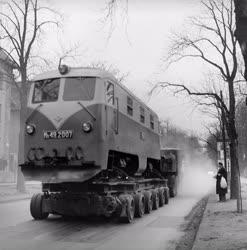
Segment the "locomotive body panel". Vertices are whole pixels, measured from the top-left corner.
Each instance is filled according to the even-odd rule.
[[[139,167],[138,171],[142,172],[146,168],[147,158],[151,158],[159,160],[159,135],[151,131],[147,128],[142,126],[136,121],[130,118],[125,114],[119,111],[119,126],[117,134],[114,129],[111,128],[107,133],[108,133],[107,139],[105,143],[108,144],[108,149],[120,152],[136,155],[139,157]],[[114,108],[108,107],[108,112],[114,112]],[[152,147],[149,146],[152,145]]]
[[[65,171],[62,167],[57,169],[53,166],[47,166],[45,173],[44,175],[41,170],[33,172],[31,168],[29,173],[25,172],[27,177],[29,174],[29,179],[33,178],[45,182],[52,182],[65,181],[82,181],[92,177],[101,170],[99,166],[106,166],[107,162],[107,154],[105,151],[104,135],[105,129],[101,126],[102,122],[101,116],[103,107],[101,104],[95,104],[86,108],[95,115],[96,120],[95,122],[85,110],[80,110],[67,119],[63,125],[58,129],[61,131],[72,131],[72,138],[49,139],[45,139],[44,136],[45,131],[56,131],[55,127],[48,118],[38,111],[32,120],[32,123],[36,124],[36,131],[34,136],[25,135],[25,151],[26,161],[28,161],[27,156],[31,148],[36,149],[42,148],[44,150],[43,154],[46,156],[52,156],[55,150],[57,151],[58,157],[66,157],[66,151],[71,147],[75,153],[76,148],[80,147],[83,155],[83,161],[78,161],[74,156],[68,163],[69,170]],[[93,129],[90,133],[84,133],[82,130],[82,122],[91,122]],[[79,168],[72,170],[72,166],[80,166],[89,164],[91,163],[99,168],[93,168],[95,167],[82,169],[81,174]],[[50,165],[45,163],[45,161],[34,161],[34,164],[39,165]],[[58,167],[64,165],[60,161]],[[67,174],[70,169],[73,174]],[[49,167],[52,173],[49,176]],[[78,173],[79,179],[74,173]]]
[[[108,84],[114,84],[114,104],[109,104],[107,100],[107,94],[106,97],[107,108],[106,112],[107,112],[106,116],[108,120],[108,127],[111,128],[107,138],[109,145],[109,150],[114,150],[119,152],[128,153],[138,156],[139,160],[139,166],[138,171],[143,172],[147,165],[147,158],[159,160],[160,158],[160,143],[159,139],[158,116],[150,109],[140,100],[131,93],[130,91],[120,84],[117,84],[109,79],[105,79],[105,88],[107,88]],[[140,107],[145,108],[146,115],[146,119],[143,124],[140,120]],[[132,100],[132,113],[131,116],[128,112],[128,97]],[[150,114],[153,118],[153,128],[150,127]]]

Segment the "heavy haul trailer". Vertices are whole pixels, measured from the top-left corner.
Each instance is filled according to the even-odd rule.
[[[90,214],[110,216],[117,215],[128,222],[132,221],[134,214],[139,217],[143,215],[144,211],[148,212],[168,202],[169,194],[166,180],[162,176],[160,170],[160,145],[157,115],[127,89],[123,86],[109,73],[95,68],[69,68],[64,65],[57,70],[44,73],[36,77],[31,85],[27,108],[28,116],[26,120],[26,129],[24,137],[25,162],[20,165],[26,180],[37,180],[42,182],[43,193],[32,196],[30,207],[31,214],[36,219],[45,219],[50,214],[73,215],[86,216]]]
[[[61,185],[55,184],[43,184],[43,190],[44,194],[36,194],[32,197],[30,207],[31,215],[36,219],[43,219],[47,218],[49,214],[59,214],[65,216],[77,216],[102,215],[108,217],[115,216],[124,222],[131,222],[136,217],[142,217],[145,213],[149,213],[168,203],[169,195],[169,190],[167,186],[167,180],[157,179],[153,178],[151,179],[145,179],[125,181],[117,180],[116,181],[110,180],[109,182],[103,181],[93,181],[86,187],[81,184],[81,192],[79,189],[80,184],[77,182],[77,188],[72,192],[73,188],[71,184],[63,183]],[[65,191],[70,189],[68,187],[72,188],[70,191]]]
[[[161,156],[160,169],[161,172],[163,177],[168,180],[168,184],[170,195],[170,197],[175,197],[177,194],[177,192],[179,181],[181,175],[182,159],[182,151],[178,148],[162,148],[160,152],[161,152]]]

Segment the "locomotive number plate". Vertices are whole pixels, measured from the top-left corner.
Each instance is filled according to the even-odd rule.
[[[44,131],[44,139],[68,139],[72,138],[73,132],[72,130],[51,130],[49,131]]]

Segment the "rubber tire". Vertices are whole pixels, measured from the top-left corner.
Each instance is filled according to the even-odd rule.
[[[141,216],[142,218],[145,212],[145,199],[143,194],[142,193],[138,193],[134,195],[135,205],[135,217],[141,218]]]
[[[172,178],[172,187],[170,189],[170,197],[175,197],[177,194],[177,180],[176,176],[173,175],[171,178]]]
[[[159,188],[158,192],[159,196],[159,206],[162,207],[164,206],[165,202],[165,196],[164,192],[165,194],[165,189],[163,188]]]
[[[159,207],[159,194],[157,189],[156,189],[152,191],[152,196],[153,206],[153,210],[157,210]]]
[[[36,194],[34,194],[31,199],[30,206],[30,212],[32,216],[35,220],[41,220],[46,219],[49,215],[49,213],[47,212],[43,212],[42,210],[42,206],[44,195],[40,193]]]
[[[127,202],[126,209],[126,216],[124,217],[120,217],[120,221],[123,223],[130,223],[134,220],[135,208],[135,203],[134,199],[132,195],[127,195],[129,196],[124,197],[126,204]]]
[[[169,189],[167,188],[165,188],[164,193],[165,203],[163,204],[168,204],[169,202]]]
[[[151,192],[150,191],[146,191],[144,192],[145,206],[145,213],[149,214],[152,210],[153,205],[152,196]]]

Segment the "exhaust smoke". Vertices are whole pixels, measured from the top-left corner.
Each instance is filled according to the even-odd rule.
[[[178,187],[178,191],[179,195],[184,196],[203,196],[214,190],[216,181],[214,177],[214,173],[216,172],[216,168],[212,162],[208,158],[201,156],[196,159],[190,160],[185,160],[182,167],[181,174],[180,183]]]

